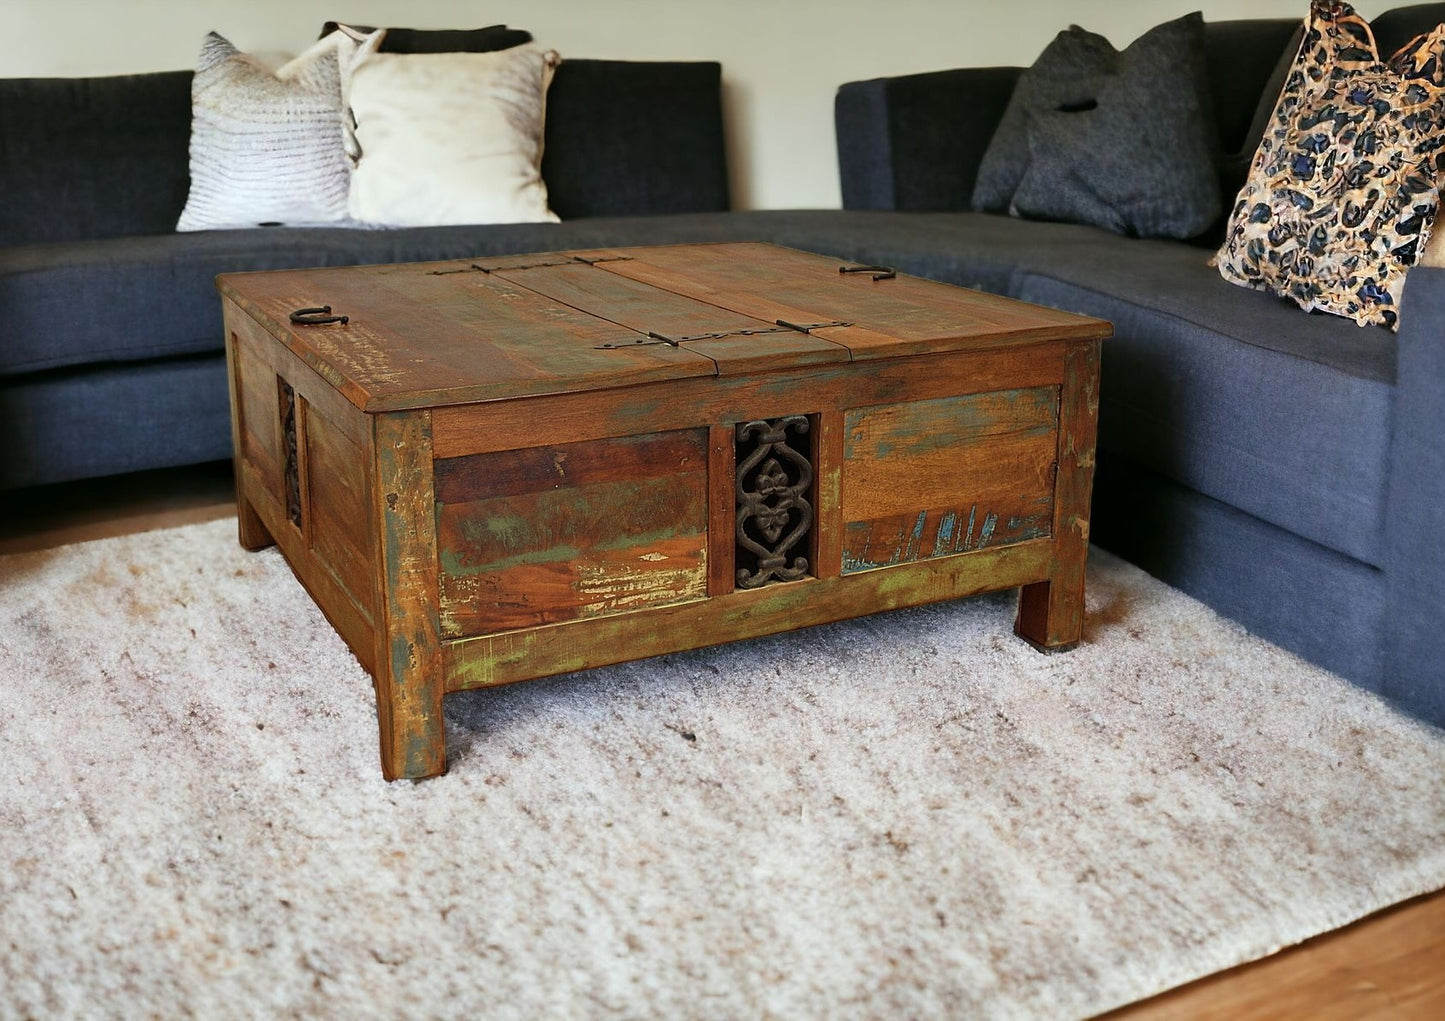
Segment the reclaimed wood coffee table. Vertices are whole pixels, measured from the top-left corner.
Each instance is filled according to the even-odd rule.
[[[241,543],[250,550],[274,544],[375,681],[384,776],[425,778],[446,770],[442,701],[447,692],[518,681],[1004,588],[1022,587],[1015,631],[1042,649],[1066,648],[1080,638],[1098,395],[1098,351],[1110,324],[896,273],[761,244],[708,244],[539,254],[448,262],[221,275],[226,324]]]

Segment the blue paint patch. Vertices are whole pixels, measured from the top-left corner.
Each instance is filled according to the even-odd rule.
[[[935,552],[951,549],[957,518],[955,512],[949,511],[942,516],[940,520],[935,545]]]
[[[976,514],[976,504],[970,510],[967,532],[964,538],[962,546],[963,550],[969,550],[972,540]]]
[[[911,562],[918,559],[921,550],[921,541],[925,528],[927,516],[927,511],[918,513],[915,525],[907,541],[901,560]]]
[[[987,545],[995,529],[998,519],[995,513],[991,512],[987,514],[979,534],[978,548],[982,548]]]

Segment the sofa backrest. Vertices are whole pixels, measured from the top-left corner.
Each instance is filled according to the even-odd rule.
[[[845,83],[835,99],[835,123],[844,208],[930,212],[969,210],[977,171],[1022,69],[1011,67],[955,69]],[[1228,204],[1242,184],[1275,95],[1265,95],[1276,71],[1287,71],[1302,22],[1297,19],[1255,19],[1206,23],[1206,49],[1210,94],[1218,126],[1221,184]],[[1392,9],[1371,22],[1380,50],[1388,55],[1411,38],[1445,21],[1445,2]]]
[[[188,196],[191,71],[93,78],[0,79],[0,246],[170,233]],[[726,210],[729,201],[722,121],[720,64],[712,62],[634,62],[579,59],[562,62],[549,91],[543,170],[553,208],[562,218]]]
[[[563,58],[548,93],[543,171],[552,208],[561,218],[725,211],[729,204],[721,99],[721,65],[714,62],[641,62]]]
[[[1225,154],[1237,153],[1244,147],[1267,83],[1282,60],[1288,61],[1294,54],[1287,51],[1301,26],[1301,19],[1255,19],[1206,23],[1205,42],[1210,91],[1222,150]]]
[[[171,232],[187,197],[191,71],[95,78],[0,79],[0,245],[11,245]]]

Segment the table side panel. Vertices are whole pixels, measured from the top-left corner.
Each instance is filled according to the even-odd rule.
[[[1052,544],[1044,539],[954,557],[927,561],[849,576],[791,582],[703,601],[443,643],[442,658],[448,691],[509,683],[802,628],[838,620],[1028,584],[1048,577]]]
[[[636,436],[548,445],[438,460],[435,465],[438,556],[440,564],[441,632],[446,637],[474,635],[617,613],[704,598],[708,590],[709,461],[707,429],[697,428]]]
[[[763,376],[686,379],[590,392],[553,395],[443,407],[433,410],[434,444],[439,458],[555,443],[635,435],[706,424],[729,425],[746,420],[1013,389],[1060,385],[1064,374],[1064,345],[1053,343],[971,354],[944,353],[867,362],[819,365],[772,372]]]
[[[1047,386],[850,409],[846,414],[842,501],[844,574],[1045,537],[1051,534],[1059,420],[1059,389]]]
[[[240,399],[233,409],[237,449],[238,496],[260,519],[297,576],[367,669],[374,665],[374,630],[378,595],[374,529],[369,512],[368,417],[351,406],[328,383],[231,302],[224,306],[234,390]],[[289,406],[295,449],[290,447],[284,425]],[[296,500],[288,497],[288,475],[294,479]]]

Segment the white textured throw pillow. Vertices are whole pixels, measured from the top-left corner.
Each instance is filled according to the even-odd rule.
[[[495,52],[420,54],[375,53],[355,69],[350,98],[360,156],[352,175],[349,207],[352,218],[375,225],[410,226],[558,221],[549,207],[541,171],[546,93],[559,58],[555,52],[529,44]]]
[[[343,32],[333,32],[303,54],[274,72],[253,56],[243,53],[214,31],[205,39],[192,88],[193,121],[190,143],[190,192],[177,226],[178,231],[251,227],[266,223],[297,225],[335,224],[346,221],[350,171],[343,130],[343,73],[381,43],[381,31],[360,39]]]

